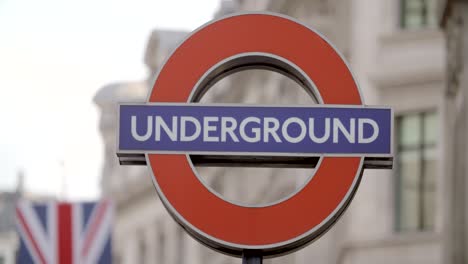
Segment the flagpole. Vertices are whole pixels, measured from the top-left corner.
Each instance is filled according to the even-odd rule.
[[[65,164],[64,160],[60,160],[59,163],[61,170],[61,185],[60,198],[62,201],[66,201],[67,188],[66,175],[66,171]]]

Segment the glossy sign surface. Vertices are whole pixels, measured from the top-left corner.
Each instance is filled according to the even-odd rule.
[[[181,154],[155,154],[148,150],[144,152],[153,174],[153,182],[163,203],[174,218],[179,223],[194,237],[211,248],[231,255],[240,256],[245,249],[259,249],[265,257],[283,254],[297,249],[323,234],[341,215],[351,200],[359,184],[363,168],[363,161],[368,154],[348,152],[345,158],[336,152],[326,156],[321,154],[333,152],[329,149],[321,151],[320,160],[314,174],[309,177],[306,183],[291,196],[272,204],[254,207],[229,202],[206,187],[198,176],[185,149]],[[308,91],[319,103],[351,108],[366,112],[357,84],[342,57],[322,36],[291,18],[267,13],[249,13],[230,16],[211,22],[192,33],[172,54],[161,69],[148,99],[148,104],[187,104],[197,101],[201,92],[220,72],[235,71],[236,67],[263,68],[267,67],[293,75],[296,81],[304,85]],[[381,123],[387,142],[391,134],[391,124],[387,121],[391,114]],[[134,137],[144,140],[156,135],[147,136],[145,132],[135,127]],[[289,133],[293,137],[297,136],[287,127],[282,136]],[[167,135],[175,132],[161,127]],[[248,154],[252,149],[245,147],[241,150]],[[272,116],[285,122],[278,113]],[[217,111],[220,118],[226,109]],[[247,106],[245,110],[239,110],[239,115],[249,110]],[[266,151],[268,147],[262,146],[260,152]],[[207,139],[217,136],[208,133]],[[353,110],[356,116],[356,123],[360,115]],[[388,141],[384,152],[388,154]],[[201,143],[200,148],[209,148]],[[369,130],[364,137],[370,137]],[[178,148],[174,146],[165,145],[169,148]],[[135,126],[141,121],[135,120]],[[285,113],[292,110],[284,109]],[[177,133],[171,136],[177,138]]]
[[[288,107],[229,105],[170,104],[146,104],[142,105],[120,105],[119,151],[165,153],[271,155],[297,155],[314,156],[325,154],[353,155],[358,154],[391,155],[391,124],[392,116],[391,109],[332,106],[326,107]]]

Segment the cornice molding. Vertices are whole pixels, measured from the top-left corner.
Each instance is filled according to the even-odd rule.
[[[414,85],[419,85],[431,83],[441,83],[445,82],[445,71],[442,66],[439,68],[426,68],[409,70],[403,71],[393,70],[389,71],[381,70],[370,74],[370,80],[375,84],[377,88],[383,88]],[[441,89],[443,88],[441,85]]]

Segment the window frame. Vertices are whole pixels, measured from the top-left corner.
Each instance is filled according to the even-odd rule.
[[[424,29],[429,27],[429,5],[428,0],[401,0],[399,1],[400,11],[399,17],[400,23],[399,25],[401,29],[406,30],[415,30]],[[408,25],[408,21],[407,16],[410,11],[407,5],[407,1],[420,1],[421,6],[422,6],[419,14],[421,18],[421,23],[417,26],[413,27],[409,27]]]
[[[395,142],[396,158],[394,175],[395,177],[395,183],[394,188],[395,200],[394,230],[398,233],[417,232],[434,231],[434,227],[427,226],[425,216],[425,183],[426,174],[425,167],[425,158],[424,154],[426,150],[434,149],[437,150],[438,146],[438,141],[427,143],[425,141],[425,137],[426,133],[425,124],[426,117],[433,114],[439,115],[437,109],[433,108],[398,113],[395,117],[396,131],[396,138]],[[402,200],[402,176],[400,154],[403,151],[407,151],[416,150],[419,155],[418,166],[419,172],[418,179],[417,200],[418,198],[417,227],[414,229],[406,229],[402,228],[402,208],[401,204]],[[403,119],[409,116],[417,116],[420,128],[417,145],[411,146],[402,146],[401,141],[402,127],[401,123]]]

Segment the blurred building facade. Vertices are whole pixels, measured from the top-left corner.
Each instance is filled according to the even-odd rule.
[[[461,14],[468,14],[468,9],[458,9],[447,16],[446,33],[439,27],[440,14],[449,4],[435,0],[354,0],[350,1],[328,0],[224,0],[216,17],[239,11],[271,11],[291,16],[312,27],[327,37],[347,59],[364,95],[366,104],[392,106],[395,111],[395,158],[393,171],[367,170],[357,193],[350,207],[336,225],[318,241],[291,255],[265,261],[267,263],[419,263],[466,263],[467,235],[467,197],[463,194],[468,188],[466,179],[467,148],[466,139],[467,109],[466,104],[468,72],[460,66],[466,62],[467,55],[453,54],[456,49],[446,46],[446,38],[457,43],[462,39],[459,50],[468,50],[467,28],[456,24]],[[154,31],[149,40],[145,60],[150,72],[148,79],[138,82],[113,84],[100,89],[94,100],[101,110],[100,128],[105,145],[105,159],[102,182],[103,195],[114,198],[117,204],[117,219],[114,235],[115,255],[116,263],[239,263],[240,260],[222,255],[205,248],[186,235],[182,229],[175,224],[158,199],[150,178],[150,172],[147,167],[119,166],[115,154],[116,102],[145,101],[157,71],[164,60],[187,33],[183,32]],[[272,169],[251,169],[197,168],[205,182],[228,199],[250,203],[262,203],[277,200],[297,189],[312,170]],[[201,101],[212,102],[283,104],[309,104],[314,102],[294,82],[279,74],[258,70],[251,70],[231,75],[217,83]],[[445,64],[454,55],[458,65]],[[452,72],[457,73],[452,83]]]
[[[443,11],[442,23],[447,39],[447,74],[446,79],[444,125],[447,132],[444,155],[448,161],[444,177],[446,182],[444,212],[445,219],[444,224],[444,259],[446,263],[462,264],[468,262],[468,197],[465,193],[468,188],[468,147],[467,139],[468,131],[468,1],[454,0],[442,1]]]
[[[0,192],[0,264],[12,264],[16,263],[16,256],[19,245],[19,238],[16,229],[16,206],[19,199],[28,198],[32,199],[37,198],[32,195],[24,192],[24,173],[19,170],[17,177],[17,185],[16,190],[8,192]]]
[[[0,195],[0,264],[12,264],[16,262],[16,254],[19,243],[15,228],[15,211],[16,203],[19,198],[19,193],[15,192],[2,192]]]

